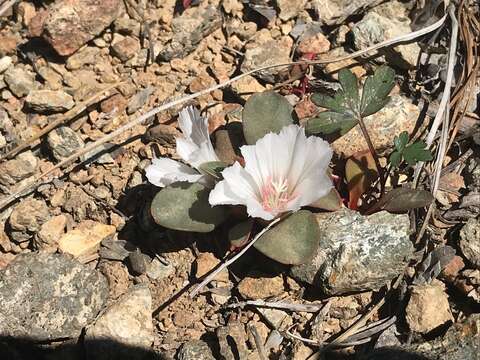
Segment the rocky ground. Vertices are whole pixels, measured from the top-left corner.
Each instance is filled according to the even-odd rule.
[[[197,297],[187,294],[194,283],[221,262],[228,249],[226,226],[207,234],[183,233],[158,227],[149,216],[149,203],[158,189],[147,183],[144,170],[154,156],[178,156],[175,152],[176,114],[185,104],[163,111],[65,166],[39,181],[38,176],[93,142],[166,101],[193,93],[258,67],[303,58],[334,58],[425,26],[442,16],[420,1],[334,0],[265,1],[217,0],[183,1],[85,0],[19,1],[0,15],[0,202],[29,184],[30,191],[2,207],[0,215],[0,348],[1,359],[261,359],[315,359],[317,351],[373,309],[366,324],[323,354],[325,359],[478,359],[480,326],[480,212],[479,90],[475,79],[465,117],[445,162],[433,217],[422,238],[415,242],[424,212],[416,217],[381,212],[365,217],[350,209],[317,215],[321,231],[320,249],[310,263],[287,268],[251,249],[229,269],[225,269]],[[395,135],[426,129],[439,103],[449,32],[447,26],[440,34],[439,49],[422,69],[417,64],[426,39],[383,50],[376,56],[312,67],[276,68],[258,73],[191,101],[208,114],[210,130],[218,148],[225,137],[224,124],[240,121],[242,105],[252,93],[275,88],[294,105],[300,122],[315,112],[308,96],[314,89],[335,90],[338,69],[348,66],[359,78],[370,73],[377,63],[386,63],[395,69],[397,83],[388,106],[365,121],[378,152],[390,153]],[[332,144],[339,160],[368,148],[356,128]],[[426,98],[433,105],[425,110]]]

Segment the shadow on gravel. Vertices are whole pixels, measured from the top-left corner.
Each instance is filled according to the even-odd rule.
[[[88,360],[86,359],[107,360],[166,360],[166,358],[159,354],[142,348],[130,347],[108,339],[102,340],[87,340],[76,343],[72,341],[55,346],[55,344],[38,344],[26,338],[10,338],[0,337],[0,359],[5,360]]]

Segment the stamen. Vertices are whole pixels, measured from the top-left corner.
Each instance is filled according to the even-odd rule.
[[[289,188],[287,179],[280,179],[277,181],[275,181],[270,178],[268,178],[266,183],[261,191],[262,201],[262,207],[267,211],[276,214],[284,211],[288,202],[295,198],[295,195],[289,193]]]

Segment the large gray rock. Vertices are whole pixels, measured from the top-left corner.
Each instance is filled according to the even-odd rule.
[[[470,218],[467,222],[462,229],[460,233],[460,239],[459,246],[462,253],[467,259],[467,260],[477,268],[480,268],[480,219]]]
[[[84,142],[76,132],[69,127],[65,126],[62,126],[55,129],[48,134],[47,138],[47,142],[51,150],[53,155],[56,159],[60,161],[68,157],[72,154],[79,149],[84,146]]]
[[[221,27],[222,23],[222,18],[220,8],[212,5],[205,6],[201,5],[198,7],[191,7],[187,9],[179,16],[174,18],[172,22],[173,37],[165,46],[163,50],[160,52],[159,57],[162,61],[169,61],[175,58],[182,58],[195,50],[199,42],[213,32]]]
[[[480,314],[475,314],[468,317],[466,321],[455,324],[449,328],[445,335],[439,337],[432,341],[403,347],[390,347],[377,349],[367,355],[360,356],[358,360],[434,360],[476,360],[479,358],[480,344],[479,338],[480,324]]]
[[[204,341],[200,340],[191,340],[191,341],[184,343],[181,347],[177,355],[177,360],[215,360],[215,359],[208,345]]]
[[[382,2],[382,0],[312,0],[312,5],[320,21],[328,25],[339,24],[343,23],[346,18],[354,14],[359,13],[364,10]]]
[[[7,186],[14,185],[20,181],[29,177],[33,175],[37,169],[38,165],[38,160],[31,151],[25,151],[16,156],[14,159],[3,162],[0,165],[0,184]]]
[[[48,12],[43,27],[43,38],[50,43],[57,53],[63,56],[71,55],[83,45],[99,34],[115,20],[119,14],[122,7],[121,0],[60,0],[52,3],[48,8]]]
[[[405,5],[397,1],[390,1],[376,7],[371,11],[360,21],[352,28],[353,39],[355,47],[359,50],[366,48],[380,42],[411,32],[410,22]],[[416,42],[412,43],[398,45],[382,51],[386,55],[387,61],[400,67],[407,69],[415,66],[420,52],[420,48]]]
[[[345,208],[335,212],[317,214],[320,231],[320,245],[314,258],[308,263],[292,267],[291,274],[295,279],[320,287],[326,294],[335,294],[374,289],[378,289],[403,271],[407,258],[413,253],[413,247],[409,238],[410,223],[407,215],[395,215],[385,212],[381,212],[368,216],[363,216],[356,212]]]
[[[35,81],[35,76],[33,73],[29,72],[22,68],[18,67],[11,67],[4,73],[4,80],[7,85],[14,95],[20,98],[27,95],[30,91],[37,88],[37,84]]]
[[[31,109],[38,112],[63,112],[72,108],[75,104],[72,97],[68,94],[63,91],[59,90],[34,90],[30,91],[25,101],[26,105]]]
[[[152,300],[150,291],[146,285],[138,285],[122,296],[102,313],[93,325],[87,329],[85,339],[87,354],[89,359],[142,359],[153,343]],[[105,339],[109,341],[101,341]]]
[[[15,260],[10,263],[6,269],[0,272],[0,336],[28,338],[37,342],[68,338],[75,338],[79,336],[83,328],[90,323],[104,306],[108,293],[108,285],[106,279],[97,271],[85,266],[68,256],[62,254],[30,253],[17,256]]]
[[[284,36],[278,39],[272,39],[270,32],[259,32],[254,40],[247,45],[244,58],[241,67],[241,71],[244,73],[260,67],[284,63],[288,63],[290,60],[290,53],[293,45],[293,41],[289,36]],[[285,68],[273,68],[255,73],[254,76],[259,78],[267,82],[273,83],[278,80],[282,80],[286,73]]]

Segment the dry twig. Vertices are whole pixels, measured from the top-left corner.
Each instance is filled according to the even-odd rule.
[[[287,216],[288,214],[274,220],[271,222],[255,236],[253,240],[252,240],[240,250],[237,254],[226,261],[219,266],[213,271],[199,284],[193,288],[190,294],[191,297],[194,297],[200,290],[214,279],[216,275],[236,261],[239,258],[267,231],[281,220]]]

